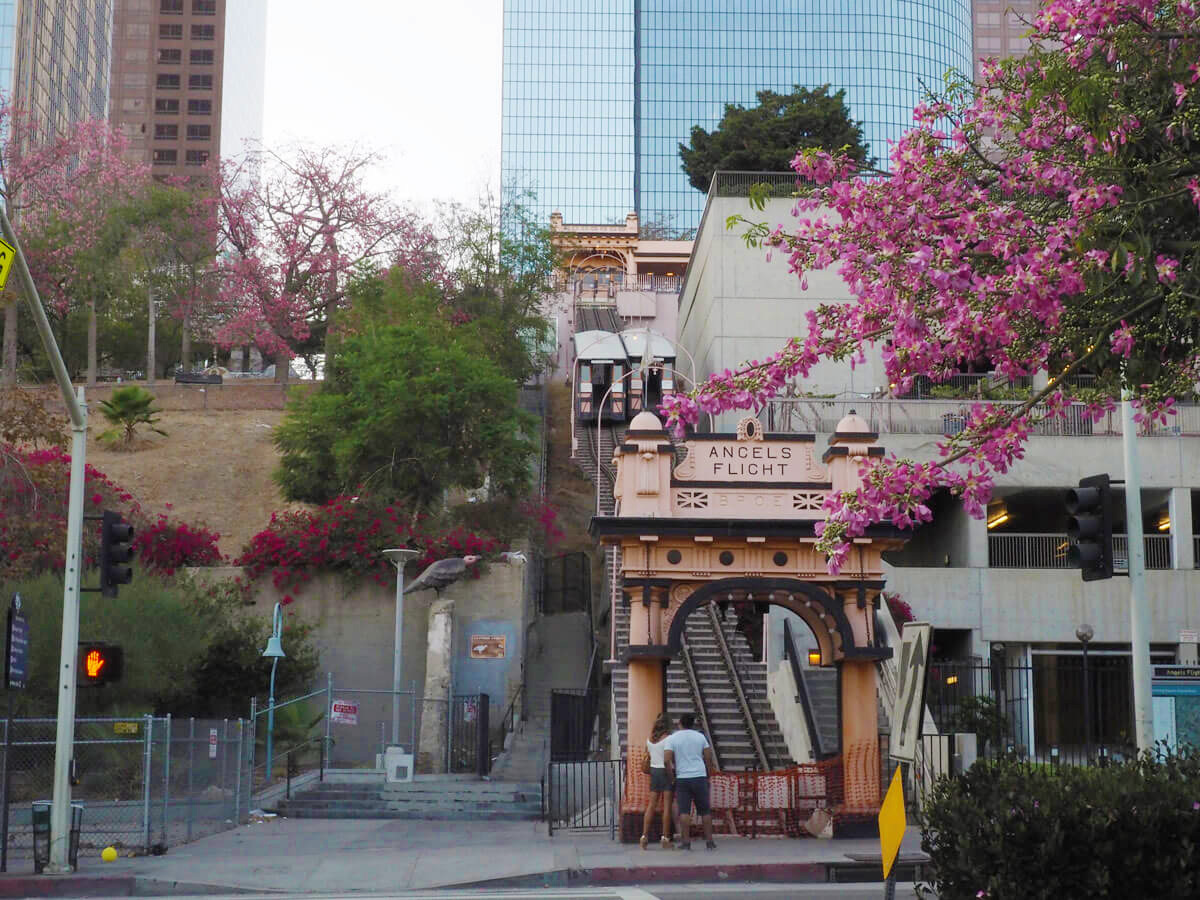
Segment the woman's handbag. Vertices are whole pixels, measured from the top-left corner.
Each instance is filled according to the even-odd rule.
[[[642,773],[647,775],[651,773],[651,766],[649,754],[648,753],[642,758],[641,771]]]

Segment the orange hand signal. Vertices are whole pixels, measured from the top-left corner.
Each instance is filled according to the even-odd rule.
[[[97,678],[101,669],[106,663],[105,659],[98,650],[93,650],[85,657],[85,662],[88,678]]]

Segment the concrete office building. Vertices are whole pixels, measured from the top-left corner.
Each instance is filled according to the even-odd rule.
[[[980,60],[986,58],[1002,58],[1023,55],[1029,47],[1028,33],[1041,0],[973,0],[973,54],[975,62],[975,76],[979,75]]]
[[[928,0],[922,3],[881,0],[866,10],[861,2],[801,0],[688,0],[506,0],[504,11],[502,181],[506,189],[527,187],[537,193],[536,218],[544,222],[552,211],[561,211],[568,222],[619,224],[632,209],[643,223],[656,223],[684,231],[697,227],[705,196],[691,187],[680,167],[677,144],[688,141],[692,125],[714,128],[728,103],[754,105],[758,90],[790,91],[793,86],[845,88],[852,116],[862,121],[872,154],[886,162],[888,140],[898,138],[911,122],[911,111],[928,88],[937,88],[946,70],[971,71],[971,0]]]
[[[1120,415],[1096,423],[1074,416],[1035,427],[1025,459],[996,481],[996,493],[985,520],[969,517],[954,497],[935,497],[933,522],[917,531],[903,550],[887,554],[887,590],[899,593],[920,619],[935,624],[936,657],[969,666],[930,684],[931,697],[971,687],[962,671],[986,681],[1002,668],[1009,680],[1000,705],[1011,730],[1006,738],[1019,748],[1048,757],[1059,748],[1089,743],[1115,747],[1131,734],[1129,581],[1121,577],[1087,584],[1068,565],[1064,492],[1084,476],[1106,472],[1120,480],[1123,467]],[[747,248],[738,232],[725,229],[726,216],[740,213],[774,223],[790,221],[791,201],[773,200],[762,214],[752,212],[735,185],[723,184],[711,193],[681,290],[677,343],[694,355],[701,378],[778,350],[786,336],[804,333],[804,312],[820,303],[849,299],[848,288],[833,271],[809,273],[806,293],[781,259],[767,262],[762,251]],[[1183,403],[1169,425],[1143,429],[1139,437],[1152,658],[1155,663],[1194,662],[1200,612],[1200,405]],[[854,410],[887,450],[921,459],[933,458],[938,440],[962,427],[973,392],[993,375],[959,375],[933,398],[926,384],[902,398],[892,396],[877,353],[855,368],[828,362],[758,415],[769,433],[816,433],[823,444],[842,418]],[[1114,555],[1118,572],[1127,565],[1123,492],[1116,488]],[[1091,723],[1084,731],[1079,689],[1084,649],[1090,651]],[[714,430],[730,431],[745,412],[720,416]],[[1016,391],[1046,383],[1042,375],[1010,386]],[[1076,631],[1086,623],[1095,630],[1088,645],[1081,643]],[[1164,723],[1159,736],[1173,733]]]
[[[221,120],[226,23],[226,0],[115,0],[114,15],[110,120],[130,141],[130,155],[152,165],[155,176],[194,176],[221,148]]]
[[[36,129],[48,136],[66,132],[76,122],[105,115],[107,111],[111,44],[112,0],[0,0],[0,91],[32,116]]]

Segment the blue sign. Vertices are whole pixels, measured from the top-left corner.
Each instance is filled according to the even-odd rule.
[[[15,594],[7,616],[5,666],[5,684],[8,689],[23,689],[27,688],[30,631],[27,619],[21,610],[21,599],[19,594]]]

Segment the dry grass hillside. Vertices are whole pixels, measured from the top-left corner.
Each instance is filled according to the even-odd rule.
[[[95,438],[108,426],[98,414],[90,419],[87,461],[134,494],[148,512],[154,514],[171,505],[173,515],[189,523],[202,523],[219,533],[222,553],[236,557],[250,537],[266,525],[272,512],[285,505],[270,475],[279,457],[271,441],[272,428],[282,420],[282,410],[224,410],[220,411],[166,411],[161,415],[160,427],[169,434],[162,436],[143,430],[135,451],[122,451],[107,448]]]

